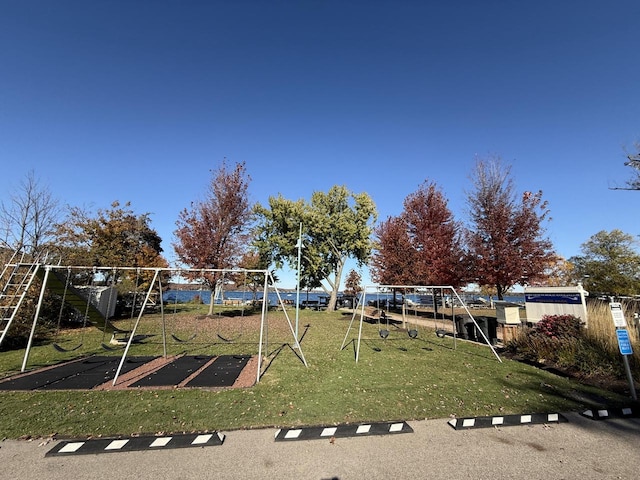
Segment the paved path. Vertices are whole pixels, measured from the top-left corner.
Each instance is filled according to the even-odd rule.
[[[178,479],[276,479],[280,480],[323,479],[492,479],[525,479],[529,480],[574,479],[635,479],[640,477],[640,419],[633,418],[600,420],[591,420],[574,413],[567,413],[568,423],[513,426],[498,428],[455,430],[443,419],[409,423],[415,433],[354,438],[337,438],[332,444],[328,439],[282,442],[274,442],[275,429],[224,432],[226,436],[224,443],[218,446],[151,451],[108,453],[72,456],[44,457],[57,442],[40,445],[39,441],[18,441],[6,440],[0,443],[0,467],[3,471],[2,478],[17,480],[52,479],[100,479],[109,478],[147,480]]]

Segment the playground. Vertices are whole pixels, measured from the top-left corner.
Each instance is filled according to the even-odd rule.
[[[390,319],[364,308],[329,312],[304,309],[297,314],[289,304],[254,301],[279,295],[264,287],[265,273],[257,272],[259,289],[246,298],[237,289],[212,305],[195,299],[200,286],[189,279],[178,285],[174,272],[123,270],[96,275],[92,268],[78,269],[77,275],[66,276],[67,267],[59,267],[66,275],[54,275],[52,271],[30,272],[67,302],[76,302],[75,311],[90,312],[92,307],[78,301],[77,287],[107,291],[115,277],[131,293],[119,316],[81,316],[73,329],[61,324],[47,341],[30,342],[26,349],[6,350],[0,356],[0,435],[9,438],[52,435],[114,435],[184,431],[202,431],[279,426],[352,424],[358,422],[404,420],[529,412],[567,411],[582,408],[588,398],[621,403],[626,399],[520,363],[497,358],[495,348],[483,340],[470,342],[454,335],[452,316],[462,307],[440,308],[437,314],[428,308],[389,309]],[[186,301],[174,295],[159,296],[159,292],[190,290],[194,298]],[[245,272],[224,272],[227,279],[245,278]],[[111,306],[109,293],[102,297],[107,313]],[[473,311],[474,318],[491,312]]]

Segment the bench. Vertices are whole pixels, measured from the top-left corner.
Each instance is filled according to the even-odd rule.
[[[240,306],[243,304],[243,300],[241,299],[234,298],[230,298],[228,299],[224,299],[223,301],[223,305],[228,306]]]
[[[364,310],[363,316],[366,318],[378,320],[380,317],[384,315],[384,311],[383,311],[376,307],[372,306],[364,306],[363,312]]]

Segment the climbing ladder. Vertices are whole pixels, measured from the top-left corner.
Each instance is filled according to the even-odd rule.
[[[2,289],[0,292],[0,345],[1,345],[9,329],[41,266],[40,258],[30,259],[25,252],[15,251],[9,262],[5,265],[0,277],[0,285]]]

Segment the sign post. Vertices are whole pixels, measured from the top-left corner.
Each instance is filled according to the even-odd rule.
[[[628,360],[628,356],[633,354],[631,343],[627,329],[626,330],[627,325],[621,305],[619,302],[611,302],[610,307],[613,321],[615,326],[619,349],[622,356],[633,400],[637,402],[637,396],[634,382]]]

